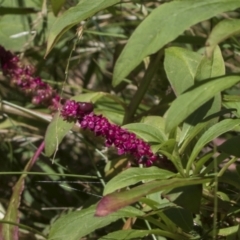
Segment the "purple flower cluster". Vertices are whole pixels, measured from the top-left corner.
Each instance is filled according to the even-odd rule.
[[[18,57],[14,55],[1,46],[0,47],[0,61],[2,68],[3,74],[9,77],[12,85],[20,89],[24,93],[28,96],[32,98],[32,103],[36,105],[43,105],[47,106],[53,110],[57,110],[59,106],[60,97],[52,88],[51,86],[43,82],[40,77],[33,77],[35,71],[33,67],[29,66],[22,66],[20,61]]]
[[[72,100],[65,100],[65,103],[62,107],[61,114],[66,121],[73,122],[78,121],[78,122],[82,128],[90,130],[98,136],[104,137],[106,146],[116,146],[119,155],[127,153],[131,154],[136,159],[137,163],[141,163],[147,166],[151,166],[158,158],[151,150],[150,145],[140,139],[133,133],[131,133],[117,125],[109,122],[106,118],[101,115],[97,115],[93,113],[93,104],[86,102],[76,102]],[[44,105],[55,111],[61,106],[60,101],[60,97],[51,86],[43,82],[40,77],[34,77],[34,68],[30,66],[22,66],[22,65],[18,57],[14,55],[1,46],[0,47],[0,63],[2,67],[3,74],[9,77],[12,85],[18,88],[27,95],[32,98],[32,103],[36,105]]]
[[[133,155],[139,165],[141,163],[147,166],[151,166],[158,158],[152,151],[149,144],[138,138],[134,133],[130,133],[128,130],[124,129],[119,126],[115,124],[110,123],[106,118],[101,115],[97,115],[93,113],[93,104],[89,103],[81,102],[76,102],[72,100],[67,100],[64,105],[62,109],[61,114],[65,120],[70,121],[77,121],[83,129],[87,129],[93,131],[97,136],[101,136],[105,138],[105,143],[108,147],[113,145],[117,148],[119,156],[126,153]]]

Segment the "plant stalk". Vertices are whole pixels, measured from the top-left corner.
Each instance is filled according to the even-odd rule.
[[[163,54],[163,51],[161,50],[156,54],[155,54],[152,60],[151,60],[147,70],[140,84],[138,89],[132,99],[128,107],[124,117],[123,124],[124,125],[133,121],[133,119],[138,107],[141,102],[143,98],[143,97],[147,91],[153,77],[157,69],[159,64],[159,60],[160,60]]]

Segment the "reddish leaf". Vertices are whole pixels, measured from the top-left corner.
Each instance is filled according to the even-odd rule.
[[[142,198],[142,197],[152,193],[167,189],[173,189],[177,187],[192,185],[201,184],[205,182],[209,182],[213,179],[209,177],[207,178],[199,178],[195,177],[197,178],[174,178],[165,180],[157,181],[152,181],[137,187],[133,188],[129,191],[126,191],[109,194],[103,197],[98,204],[97,207],[96,211],[95,216],[105,216],[120,209],[121,208],[136,202]]]

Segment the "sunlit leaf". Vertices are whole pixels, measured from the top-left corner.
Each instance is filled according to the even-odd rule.
[[[115,65],[113,79],[113,86],[117,85],[147,56],[156,52],[166,44],[173,40],[191,26],[199,22],[210,18],[222,12],[229,11],[240,7],[240,2],[236,0],[194,0],[184,0],[182,1],[173,1],[168,3],[162,4],[151,12],[134,31],[127,44],[124,48]]]
[[[123,128],[127,129],[132,132],[133,132],[139,137],[148,142],[152,142],[161,143],[166,140],[166,138],[165,133],[160,130],[157,128],[151,125],[142,123],[132,123],[130,124],[124,125]]]
[[[95,217],[96,204],[88,208],[78,211],[73,212],[59,218],[52,226],[49,235],[48,239],[51,240],[78,240],[86,235],[115,221],[122,218],[127,217],[134,217],[141,216],[145,213],[133,207],[127,207],[119,211],[109,215],[106,217]]]
[[[211,55],[214,49],[219,43],[232,36],[240,34],[240,20],[238,19],[225,19],[221,21],[220,21],[212,30],[206,42],[206,51],[208,56],[212,56]]]
[[[167,113],[166,124],[166,131],[168,132],[179,124],[203,104],[205,103],[213,97],[218,93],[224,90],[229,88],[234,85],[240,81],[240,77],[236,76],[226,76],[210,80],[205,83],[198,86],[181,95],[175,100],[173,102]]]
[[[176,174],[169,171],[155,167],[151,167],[149,168],[130,168],[125,171],[124,171],[109,181],[105,187],[103,195],[106,195],[115,191],[116,190],[132,185],[142,181],[147,181],[161,179],[166,179],[171,177],[175,175]]]
[[[57,15],[61,9],[61,7],[62,7],[66,0],[51,0],[52,9],[55,16],[57,16]]]
[[[180,145],[186,138],[191,139],[197,135],[192,135],[197,132],[190,132],[196,125],[200,124],[203,126],[202,122],[209,116],[215,114],[221,110],[221,97],[219,92],[214,97],[214,98],[205,103],[189,116],[184,123],[182,129],[182,134],[179,143]],[[207,79],[216,77],[221,76],[225,74],[225,66],[221,51],[219,47],[216,47],[213,54],[209,59],[205,56],[201,59],[194,77],[196,81],[201,81]],[[206,129],[219,120],[217,116],[211,118],[211,121],[207,121],[207,123],[205,126]],[[186,142],[184,142],[184,143],[186,147]],[[197,127],[199,130],[201,129]]]
[[[176,188],[177,187],[192,185],[200,184],[211,181],[212,178],[208,177],[210,178],[173,178],[165,180],[156,181],[152,181],[142,185],[136,187],[131,189],[131,191],[125,191],[114,193],[109,194],[103,197],[97,205],[96,216],[105,216],[111,213],[116,211],[121,208],[129,205],[141,199],[141,197],[145,196],[149,194],[163,190]]]
[[[61,37],[64,33],[74,26],[78,24],[82,21],[92,16],[99,11],[122,1],[118,0],[97,0],[99,1],[93,0],[81,0],[76,6],[72,7],[65,12],[64,13],[64,14],[57,18],[50,30],[47,43],[47,48],[45,56],[47,56],[56,43]]]
[[[192,152],[188,162],[187,168],[190,169],[190,167],[192,163],[197,156],[205,145],[217,137],[224,133],[229,131],[234,130],[235,127],[240,125],[240,119],[226,119],[214,125],[207,130],[200,138],[197,142]]]
[[[50,156],[57,150],[58,146],[61,142],[65,136],[73,126],[74,124],[75,123],[70,123],[64,120],[63,119],[59,114],[60,113],[56,113],[53,119],[49,125],[46,132],[44,140],[45,142],[45,154],[48,156]]]
[[[182,93],[190,87],[194,85],[194,82],[197,70],[202,58],[203,57],[199,54],[194,52],[183,48],[177,47],[170,47],[165,50],[165,54],[164,65],[167,76],[176,95],[180,95]]]

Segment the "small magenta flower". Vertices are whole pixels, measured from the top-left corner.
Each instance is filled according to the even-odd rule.
[[[105,144],[107,147],[114,146],[117,148],[119,156],[120,155],[128,153],[134,156],[134,157],[139,164],[141,163],[147,166],[151,166],[158,158],[152,151],[149,144],[140,139],[134,134],[123,128],[115,124],[110,123],[106,118],[101,115],[97,115],[93,113],[93,103],[78,102],[71,100],[67,100],[64,105],[61,111],[61,114],[65,120],[72,122],[77,121],[83,129],[87,129],[95,133],[95,135],[105,137]]]
[[[0,47],[0,61],[2,68],[3,74],[10,78],[10,84],[17,88],[21,91],[28,96],[32,98],[32,103],[36,105],[43,105],[48,106],[51,110],[56,111],[59,107],[60,97],[52,87],[46,83],[44,83],[40,77],[34,77],[35,69],[31,66],[22,66],[22,65],[18,57],[14,55],[9,51],[5,50],[1,45]]]

